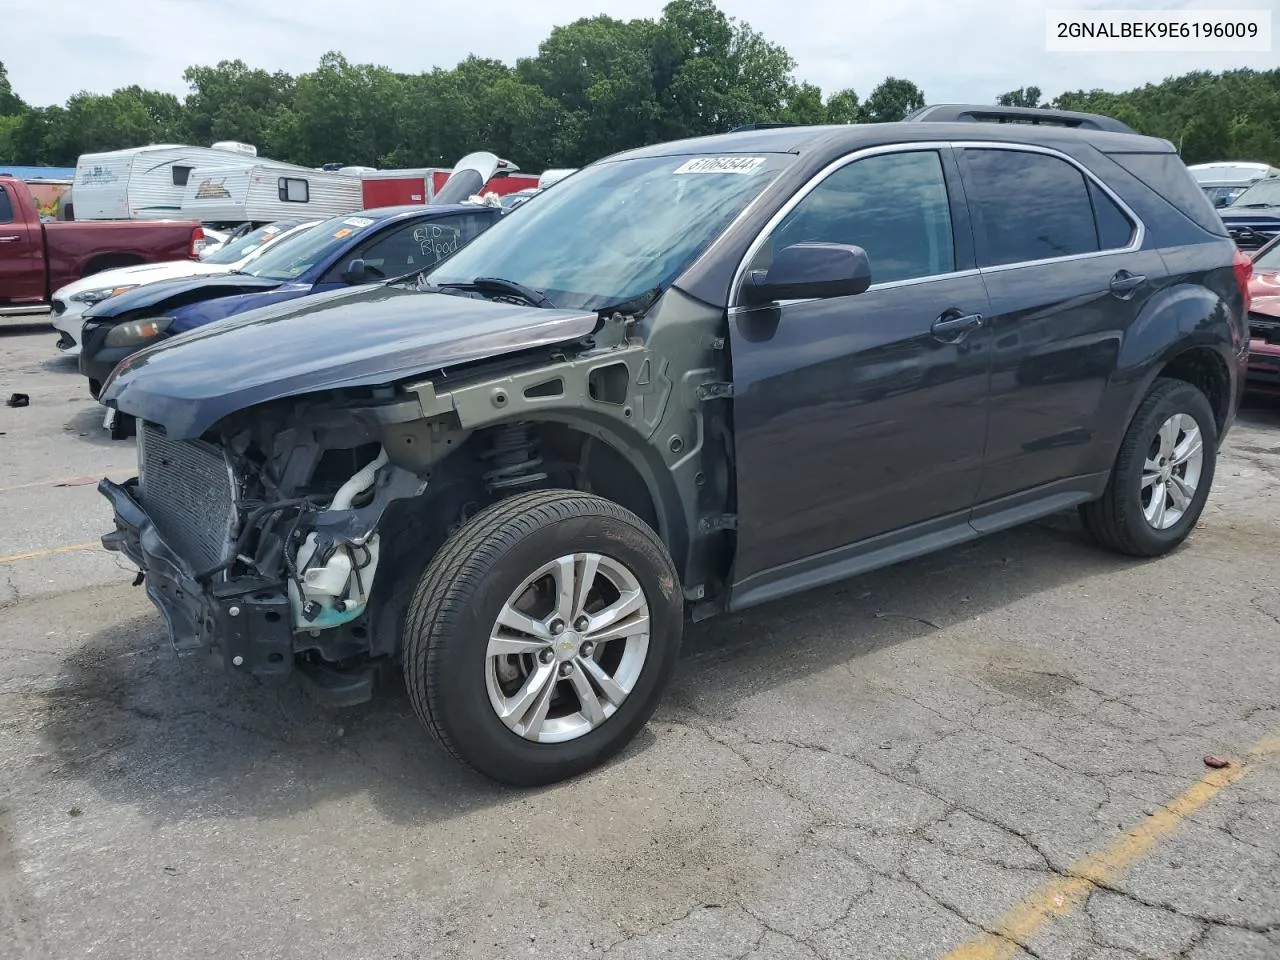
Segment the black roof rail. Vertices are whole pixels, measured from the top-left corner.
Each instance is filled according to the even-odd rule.
[[[762,123],[754,123],[742,125],[734,128],[728,132],[732,133],[755,130],[799,126],[802,124],[786,122],[764,122]]]
[[[1107,116],[1065,110],[1004,106],[948,104],[921,107],[903,119],[908,122],[967,122],[1018,123],[1057,126],[1132,134],[1137,132],[1124,123]]]

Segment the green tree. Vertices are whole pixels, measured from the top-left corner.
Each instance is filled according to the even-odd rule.
[[[783,48],[771,43],[745,23],[730,19],[709,0],[674,0],[665,7],[657,27],[654,56],[662,118],[656,131],[660,138],[673,138],[720,132],[745,123],[780,120],[793,94],[799,93],[797,108],[803,110],[807,92],[797,89],[791,74],[796,64]]]
[[[556,28],[539,47],[537,56],[519,61],[515,70],[520,80],[535,87],[564,110],[575,132],[574,166],[641,142],[657,139],[660,113],[655,78],[655,24],[651,21],[623,21],[599,15]],[[671,66],[664,62],[658,66],[667,71]]]
[[[280,148],[296,162],[312,166],[328,162],[374,166],[383,164],[400,142],[395,121],[397,106],[403,94],[403,78],[382,66],[350,64],[340,53],[330,52],[323,55],[316,70],[297,77],[290,123],[273,128],[273,136]]]
[[[0,117],[8,117],[20,115],[26,108],[25,102],[13,92],[4,64],[0,61]]]
[[[1029,86],[1001,94],[996,97],[996,104],[1003,106],[1039,108],[1042,104],[1040,87]]]
[[[287,126],[287,114],[294,104],[295,80],[285,72],[270,73],[261,69],[252,69],[239,59],[221,61],[214,66],[191,66],[182,75],[191,89],[184,102],[185,140],[198,145],[207,145],[222,140],[234,140],[253,144],[266,156],[283,146],[274,140],[282,128]]]
[[[864,110],[855,91],[849,87],[831,95],[827,98],[826,111],[828,122],[838,124],[851,124],[864,122]]]
[[[907,80],[893,77],[889,77],[872,91],[864,105],[864,115],[867,122],[891,122],[900,121],[911,112],[925,106],[925,99],[923,93],[915,84]]]

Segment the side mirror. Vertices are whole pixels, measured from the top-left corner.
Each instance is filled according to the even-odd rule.
[[[1215,206],[1221,208],[1228,206],[1228,198],[1225,196],[1220,196],[1215,199]]]
[[[754,272],[743,287],[743,298],[752,306],[781,300],[830,298],[854,295],[864,292],[871,285],[871,269],[868,256],[863,248],[851,245],[815,242],[804,242],[785,247],[776,254],[770,267],[763,275]]]
[[[367,282],[372,279],[367,270],[363,259],[356,258],[349,262],[341,277],[344,282],[351,285],[355,285]]]

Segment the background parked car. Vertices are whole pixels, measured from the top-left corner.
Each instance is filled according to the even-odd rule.
[[[116,295],[91,308],[85,315],[79,369],[88,378],[90,393],[96,397],[105,378],[123,358],[144,347],[201,326],[257,308],[340,288],[391,278],[432,266],[490,227],[504,212],[501,207],[469,204],[393,207],[329,219],[303,234],[273,246],[241,271],[217,276],[193,277],[148,285]]]
[[[78,356],[81,348],[81,338],[85,312],[98,303],[145,284],[181,278],[225,274],[242,270],[273,243],[295,235],[316,225],[319,221],[284,220],[250,231],[198,260],[187,259],[117,268],[83,278],[56,291],[51,301],[52,325],[60,335],[56,346],[69,356]]]
[[[1252,263],[1253,273],[1250,285],[1251,297],[1258,298],[1270,296],[1280,296],[1280,235],[1252,254]]]
[[[144,222],[44,222],[29,189],[22,180],[0,175],[0,307],[39,306],[48,302],[52,292],[82,277],[116,267],[198,256],[204,230],[199,223],[184,221]]]
[[[1187,167],[1199,185],[1216,207],[1226,207],[1236,200],[1244,191],[1262,179],[1280,177],[1280,170],[1263,163],[1247,162],[1214,162],[1192,165]]]
[[[1261,180],[1239,195],[1229,206],[1220,209],[1221,217],[1232,237],[1240,248],[1247,251],[1258,249],[1280,233],[1280,178]]]

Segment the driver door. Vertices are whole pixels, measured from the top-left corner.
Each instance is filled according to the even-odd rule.
[[[868,252],[872,286],[857,295],[779,301],[751,308],[738,298],[730,311],[737,483],[737,543],[731,606],[737,609],[916,554],[972,534],[967,521],[981,481],[992,351],[981,320],[989,311],[986,289],[975,267],[969,217],[955,160],[949,149],[908,147],[851,157],[770,222],[749,261],[747,275],[768,269],[773,252],[804,240],[856,245]]]

